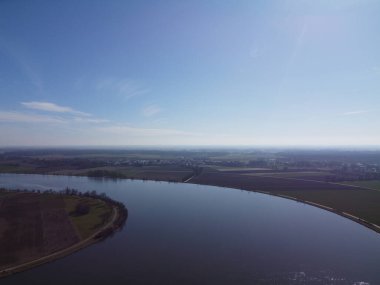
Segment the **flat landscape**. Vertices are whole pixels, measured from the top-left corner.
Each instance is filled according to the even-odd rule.
[[[368,188],[380,191],[380,180],[370,180],[366,181],[346,181],[342,183],[344,184],[351,185],[360,187],[364,188]]]
[[[0,277],[17,271],[20,263],[35,266],[66,255],[105,238],[115,236],[84,251],[46,266],[47,270],[34,270],[10,277],[3,285],[130,284],[231,285],[273,284],[290,285],[377,285],[380,281],[380,229],[380,131],[380,35],[380,0],[361,0],[158,1],[59,1],[0,1],[0,187],[6,188],[0,195]],[[124,203],[132,210],[128,226],[121,229],[128,215]],[[363,249],[371,245],[373,252]],[[353,237],[345,244],[341,241]]]
[[[97,179],[133,179],[191,183],[226,187],[272,194],[320,205],[339,214],[356,216],[356,221],[371,224],[380,225],[380,171],[380,151],[308,150],[247,150],[229,149],[171,150],[107,149],[36,149],[32,150],[4,149],[0,154],[0,172],[9,173],[32,173],[56,175],[88,176]],[[81,228],[81,219],[71,219],[80,230],[81,238],[89,234],[90,230]]]
[[[30,193],[9,193],[1,195],[1,204],[0,208],[1,214],[1,232],[0,247],[1,251],[0,268],[2,269],[9,266],[23,263],[64,248],[79,242],[80,238],[70,219],[69,215],[65,208],[65,202],[62,196],[41,195]]]
[[[69,248],[75,249],[74,246],[83,242],[100,230],[109,223],[114,212],[112,204],[108,203],[103,200],[92,197],[70,195],[54,193],[45,193],[18,191],[8,191],[4,189],[0,191],[0,275],[6,275],[8,272],[8,268],[16,268],[20,265],[22,266],[44,257],[49,261],[48,257]],[[1,272],[5,268],[7,271]],[[69,251],[66,254],[73,252]]]
[[[318,181],[291,179],[287,179],[276,177],[266,177],[253,175],[230,173],[206,172],[191,180],[191,183],[211,185],[255,191],[264,192],[271,194],[285,196],[297,199],[301,201],[316,203],[334,209],[338,213],[345,212],[365,220],[376,225],[380,225],[380,196],[378,191],[338,184]]]

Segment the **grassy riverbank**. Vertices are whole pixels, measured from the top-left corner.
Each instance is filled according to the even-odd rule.
[[[77,232],[81,239],[84,239],[88,237],[92,234],[98,229],[102,227],[110,218],[112,214],[112,206],[101,200],[85,197],[69,196],[64,197],[65,205],[65,209],[67,213],[74,213],[77,205],[81,204],[88,205],[89,209],[88,213],[84,215],[69,214],[70,219],[75,227]]]
[[[54,193],[43,193],[0,190],[0,277],[28,269],[37,265],[51,261],[69,254],[106,237],[123,224],[127,215],[126,209],[120,204],[107,198],[103,198],[69,195]]]

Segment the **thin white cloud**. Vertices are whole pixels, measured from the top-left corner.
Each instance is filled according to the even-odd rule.
[[[119,96],[121,96],[126,99],[129,99],[133,97],[138,96],[145,94],[149,92],[149,89],[147,89],[141,86],[141,85],[130,79],[123,79],[107,78],[105,79],[99,80],[96,85],[96,89],[105,93],[110,94],[115,94]]]
[[[0,111],[0,122],[23,123],[35,124],[38,123],[42,124],[47,123],[51,124],[52,123],[62,123],[71,124],[75,123],[82,124],[99,124],[108,123],[108,120],[91,117],[85,116],[60,116],[44,115],[26,112],[10,111]]]
[[[103,119],[92,118],[84,117],[74,117],[72,120],[76,122],[90,123],[94,123],[96,124],[101,123],[105,123],[109,122],[109,120]]]
[[[18,112],[8,111],[0,111],[0,122],[7,122],[28,123],[64,123],[65,121],[64,119],[57,117],[47,116],[43,115],[31,114]]]
[[[197,133],[186,132],[178,130],[173,129],[145,128],[139,128],[126,125],[112,125],[110,126],[97,128],[98,131],[104,132],[121,135],[124,136],[133,136],[144,137],[149,136],[147,137],[154,136],[184,136],[182,135],[191,136],[197,136],[201,135]]]
[[[156,115],[161,112],[162,112],[162,110],[159,106],[155,105],[150,105],[146,107],[142,110],[142,114],[146,117],[151,117]]]
[[[343,113],[343,114],[341,115],[346,116],[356,115],[369,113],[372,111],[368,110],[354,110],[356,111],[351,111]]]
[[[22,102],[21,104],[25,107],[31,109],[43,111],[61,113],[67,113],[84,116],[90,116],[90,114],[84,112],[78,111],[70,107],[62,106],[49,102],[39,102],[33,101],[31,102]]]

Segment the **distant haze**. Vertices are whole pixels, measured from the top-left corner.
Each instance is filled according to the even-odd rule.
[[[169,146],[173,145],[262,146],[380,146],[380,1],[370,0],[208,1],[34,1],[0,1],[0,146]]]

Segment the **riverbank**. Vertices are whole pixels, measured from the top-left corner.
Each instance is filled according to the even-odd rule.
[[[259,193],[273,196],[291,200],[301,203],[316,207],[333,213],[343,217],[349,219],[366,227],[378,233],[380,233],[380,226],[369,222],[358,217],[345,212],[342,212],[338,210],[324,205],[309,201],[300,199],[295,197],[273,193],[262,191],[258,191],[257,189],[256,193]],[[245,190],[243,189],[238,189],[241,190]]]
[[[380,212],[377,208],[380,203],[380,191],[357,186],[319,181],[296,179],[288,179],[272,177],[264,177],[252,176],[236,173],[221,172],[213,170],[209,170],[187,178],[183,183],[191,183],[196,184],[230,188],[267,194],[297,201],[329,211],[354,221],[375,231],[380,233]],[[46,175],[72,176],[56,173],[54,174],[43,174]],[[157,179],[131,179],[133,180],[146,180],[157,181]],[[173,181],[163,179],[162,181],[173,183]],[[91,177],[84,175],[73,175],[76,176]],[[105,176],[103,179],[112,179]],[[131,178],[117,178],[120,179],[129,179]]]
[[[258,193],[273,196],[282,198],[305,204],[319,208],[333,213],[343,217],[349,219],[366,227],[378,233],[380,233],[380,226],[376,224],[372,223],[361,218],[345,212],[340,211],[336,209],[320,204],[310,201],[305,200],[290,196],[271,192],[256,190],[248,190],[243,188],[231,187],[226,187],[218,185],[192,183],[192,184],[212,186],[224,188],[240,190]]]
[[[85,199],[97,199],[98,207],[100,203],[107,203],[111,210],[111,213],[108,219],[99,227],[93,232],[85,238],[80,238],[80,231],[72,224],[76,231],[79,237],[79,240],[73,244],[56,251],[50,252],[50,253],[22,263],[3,267],[0,271],[0,277],[4,277],[19,272],[27,270],[32,268],[55,260],[64,257],[104,239],[111,235],[116,231],[123,226],[127,218],[128,212],[124,205],[105,197],[93,198],[95,197],[87,198]],[[9,191],[8,193],[12,196],[22,195],[24,196],[29,195],[29,198],[33,196],[51,195],[47,199],[51,199],[52,195],[60,198],[64,195],[55,193],[43,194],[27,192],[17,192]],[[44,242],[48,245],[50,241]],[[4,199],[4,190],[2,196]],[[41,216],[46,215],[44,212]],[[34,225],[38,227],[42,225]],[[72,198],[72,195],[67,197]],[[46,197],[42,198],[46,200]],[[52,230],[52,228],[46,230]],[[44,220],[44,225],[46,224]],[[58,227],[60,227],[59,223]]]
[[[364,218],[365,215],[374,217],[370,212],[363,212],[363,208],[375,209],[378,213],[378,201],[376,200],[380,191],[373,192],[369,192],[365,189],[361,189],[356,187],[345,187],[345,185],[338,185],[330,183],[324,183],[318,182],[311,185],[312,181],[289,181],[282,179],[259,177],[260,178],[235,175],[231,176],[225,173],[216,173],[217,181],[209,178],[203,181],[199,181],[199,177],[195,176],[190,178],[187,183],[229,188],[255,192],[279,197],[289,199],[325,210],[351,220],[379,233],[380,229],[379,225]],[[79,243],[77,245],[56,253],[50,256],[47,256],[30,264],[24,264],[24,268],[10,268],[9,274],[25,270],[70,254],[92,244],[98,240],[106,237],[113,232],[109,227],[99,231],[91,236],[87,242]],[[265,187],[270,187],[271,191],[264,191],[259,189],[260,183]],[[355,199],[368,193],[372,194],[363,200]],[[319,203],[320,198],[324,197],[326,203]],[[353,213],[357,211],[364,213],[362,216]],[[288,182],[295,183],[303,183],[302,185],[294,184],[287,185]],[[299,191],[289,191],[293,186]],[[349,197],[345,197],[348,191],[351,193]],[[349,205],[355,205],[351,209],[353,212],[350,211]],[[311,190],[306,187],[311,186]],[[298,188],[303,188],[302,192]],[[370,196],[376,194],[377,196]],[[341,202],[340,205],[337,201]]]
[[[380,213],[378,205],[380,204],[380,192],[375,190],[361,188],[353,186],[331,183],[317,181],[291,180],[286,180],[281,178],[265,177],[255,177],[244,175],[223,173],[223,175],[217,172],[209,172],[196,177],[188,182],[193,184],[206,185],[236,189],[255,192],[289,199],[323,209],[329,211],[356,222],[370,229],[380,233]]]

